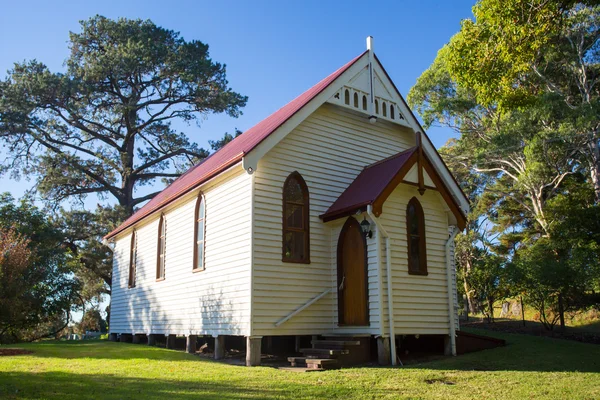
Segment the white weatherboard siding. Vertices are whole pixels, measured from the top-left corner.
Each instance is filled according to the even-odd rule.
[[[370,125],[366,116],[329,104],[324,104],[289,134],[260,160],[255,176],[253,300],[253,335],[277,335],[327,333],[337,328],[336,271],[336,251],[338,235],[344,220],[324,224],[319,218],[355,178],[365,166],[414,146],[414,134],[406,128],[382,120]],[[282,263],[282,190],[285,179],[294,171],[298,171],[308,184],[310,199],[310,264]],[[379,333],[379,326],[375,248],[374,239],[369,239],[369,308],[371,327],[359,329],[353,332]],[[275,323],[329,288],[334,289],[331,293],[280,326],[275,328]]]
[[[448,220],[446,208],[442,196],[436,191],[428,189],[422,197],[415,186],[400,183],[384,204],[382,213],[379,219],[390,236],[392,264],[394,323],[396,334],[449,334],[449,324],[445,245],[448,238]],[[428,276],[410,275],[408,271],[408,257],[406,223],[406,209],[411,197],[416,197],[422,205],[425,219],[425,224]],[[387,308],[387,277],[383,275],[384,301]],[[385,267],[385,251],[382,251],[382,262]],[[386,307],[386,329],[388,323]]]
[[[205,271],[193,273],[194,225],[194,214],[198,190],[177,201],[164,211],[167,226],[165,280],[156,283],[157,240],[159,215],[147,218],[137,225],[137,259],[136,288],[127,288],[131,229],[117,237],[114,252],[113,280],[110,323],[110,331],[116,333],[129,333],[237,335],[247,335],[249,330],[250,313],[251,207],[250,201],[251,177],[237,166],[200,188],[204,194],[206,203],[206,226]]]

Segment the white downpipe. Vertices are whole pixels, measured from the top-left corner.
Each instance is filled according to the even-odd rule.
[[[452,266],[450,253],[450,249],[457,234],[458,234],[458,230],[454,226],[450,226],[450,236],[445,245],[446,267],[447,282],[448,304],[449,317],[450,327],[449,331],[451,347],[451,352],[453,356],[456,356],[456,336],[455,317],[454,300],[452,284],[452,272],[451,270]]]
[[[383,294],[383,282],[381,265],[382,255],[381,243],[381,239],[382,231],[376,223],[376,248],[377,270],[377,276],[378,292],[379,294],[378,299],[379,299],[378,303],[380,323],[380,336],[385,337],[384,305]],[[369,214],[371,218],[373,217]]]
[[[371,205],[367,205],[367,213],[375,223],[379,233],[380,231],[386,240],[386,267],[387,281],[388,301],[389,327],[390,345],[392,365],[397,365],[397,360],[395,336],[394,323],[392,282],[391,267],[391,242],[388,234],[377,217],[373,214],[373,210]],[[378,270],[381,271],[381,259],[379,256],[378,261]],[[380,302],[382,302],[383,294],[380,286]],[[382,321],[382,327],[384,317],[382,313],[380,317]],[[381,312],[383,307],[381,304]]]

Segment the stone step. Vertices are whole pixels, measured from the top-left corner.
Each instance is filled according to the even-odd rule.
[[[306,359],[306,365],[308,369],[315,370],[339,369],[340,367],[338,360],[334,359]]]
[[[307,356],[320,356],[324,358],[331,358],[332,356],[336,356],[349,354],[349,349],[332,349],[326,348],[328,349],[312,348],[306,348],[304,349],[300,349],[300,352]]]
[[[305,357],[288,357],[287,359],[290,363],[292,367],[307,367],[307,363],[306,362],[307,358]]]

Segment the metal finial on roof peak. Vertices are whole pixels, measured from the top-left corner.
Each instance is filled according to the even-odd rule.
[[[367,46],[367,50],[369,51],[373,51],[373,36],[368,36],[366,39]]]

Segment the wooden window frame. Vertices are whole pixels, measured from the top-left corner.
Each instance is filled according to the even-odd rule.
[[[205,197],[202,192],[200,192],[197,199],[195,208],[194,219],[194,234],[193,267],[193,272],[199,272],[205,270],[205,255],[206,233],[206,202]],[[200,217],[202,220],[202,227],[203,231],[202,240],[202,246],[203,250],[202,255],[202,265],[198,267],[198,235],[199,233],[198,228],[198,224]],[[199,215],[200,211],[200,207],[203,202],[204,204],[203,215],[201,216]]]
[[[415,196],[408,203],[406,209],[406,228],[408,256],[408,273],[412,275],[428,275],[427,266],[427,256],[425,223],[424,212],[421,204]],[[415,217],[417,218],[417,222],[419,243],[419,264],[418,269],[411,265],[412,243],[412,236],[410,232],[410,222],[409,210],[411,206],[415,206]]]
[[[128,282],[128,288],[135,288],[136,284],[137,257],[137,233],[134,229],[131,236],[130,251],[129,273]]]
[[[298,171],[293,171],[286,179],[283,186],[282,195],[282,262],[291,263],[310,264],[310,221],[309,214],[310,210],[309,197],[309,192],[308,187],[304,179]],[[285,237],[287,232],[300,232],[304,233],[304,237],[305,259],[300,260],[286,257],[285,246]],[[290,204],[302,206],[303,210],[303,229],[287,227],[286,214],[288,203]],[[291,179],[296,179],[299,183],[301,187],[303,196],[303,204],[286,201],[285,192],[286,194],[286,187]]]
[[[160,216],[158,231],[157,254],[156,281],[161,281],[165,280],[166,270],[166,219],[164,214]],[[162,261],[162,276],[161,273],[161,259]],[[164,241],[160,239],[164,237]],[[160,256],[162,252],[162,257]]]

